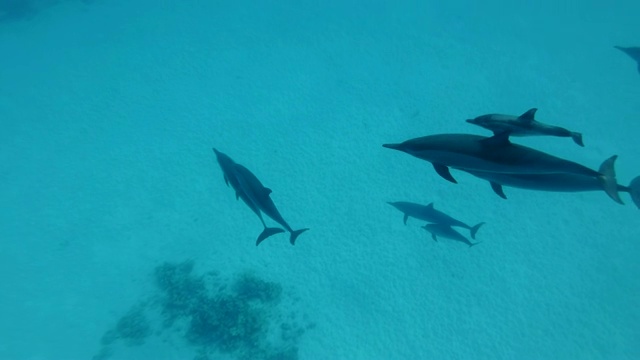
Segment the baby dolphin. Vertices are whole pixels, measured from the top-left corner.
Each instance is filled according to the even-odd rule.
[[[237,164],[227,155],[214,148],[213,150],[216,155],[219,164],[223,172],[224,179],[227,186],[231,186],[236,194],[236,199],[240,198],[258,217],[264,228],[263,232],[258,237],[256,243],[258,244],[270,236],[284,232],[283,229],[274,227],[272,228],[267,227],[260,210],[257,206],[242,189],[238,180],[235,168]]]
[[[293,230],[284,219],[276,207],[270,196],[272,190],[263,186],[259,179],[250,171],[245,167],[236,163],[234,168],[240,187],[251,201],[252,201],[259,210],[284,227],[290,234],[290,242],[293,246],[298,236],[309,229],[307,228],[297,230]],[[263,239],[259,238],[256,244],[257,247]]]
[[[604,185],[605,191],[612,197],[616,196],[617,185],[615,180],[585,166],[527,147],[511,143],[506,134],[502,133],[490,138],[475,135],[463,134],[440,134],[411,139],[399,144],[386,144],[382,146],[404,152],[421,159],[431,162],[434,168],[439,175],[449,181],[457,183],[449,171],[449,166],[466,171],[490,172],[514,174],[544,174],[565,173],[577,175],[591,176],[600,179]]]
[[[584,146],[581,133],[571,131],[561,127],[549,125],[539,122],[535,119],[536,108],[532,108],[520,116],[497,114],[488,114],[477,117],[473,119],[467,119],[466,122],[480,126],[489,130],[493,131],[495,135],[505,132],[510,136],[522,137],[525,136],[545,136],[543,135],[562,137],[571,137],[575,143],[580,146]]]
[[[468,240],[468,239],[448,225],[440,224],[427,224],[422,227],[432,234],[433,241],[437,241],[438,236],[465,243],[470,247],[479,244],[479,242],[473,243]]]
[[[629,47],[613,46],[617,49],[623,52],[637,62],[638,66],[638,70],[640,73],[640,47]]]
[[[435,209],[433,203],[426,205],[427,206],[409,202],[389,202],[387,203],[404,213],[403,223],[406,225],[408,218],[411,217],[431,223],[436,223],[452,227],[454,226],[469,229],[471,237],[474,239],[479,228],[486,223],[482,222],[472,227],[442,212]]]
[[[489,181],[494,192],[501,197],[507,199],[502,187],[506,186],[526,189],[556,192],[574,192],[597,191],[605,190],[603,183],[599,178],[581,175],[567,173],[547,174],[513,174],[467,171],[477,177]],[[629,193],[637,207],[640,208],[640,176],[635,178],[629,186],[625,186],[617,184],[616,176],[614,166],[617,156],[614,155],[603,162],[598,170],[606,177],[608,182],[616,183],[616,191],[613,193],[606,192],[614,201],[621,204],[623,203],[617,192],[625,192]]]

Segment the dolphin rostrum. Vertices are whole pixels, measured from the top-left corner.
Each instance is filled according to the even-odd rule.
[[[545,174],[511,174],[471,171],[465,170],[469,173],[479,178],[489,181],[494,192],[501,197],[506,199],[503,188],[505,186],[527,189],[555,192],[574,192],[597,191],[605,190],[603,183],[600,178],[588,176],[567,173]],[[612,156],[603,162],[598,171],[608,179],[607,181],[616,183],[616,191],[612,193],[606,192],[614,201],[621,204],[623,203],[617,192],[626,192],[630,194],[637,207],[640,208],[640,176],[635,178],[629,186],[625,186],[617,184],[614,166],[617,156]]]
[[[584,146],[581,133],[571,131],[561,127],[549,125],[539,122],[535,119],[536,108],[532,108],[520,116],[497,114],[487,114],[471,119],[466,120],[466,122],[477,125],[492,131],[496,135],[505,131],[510,136],[537,136],[544,135],[562,137],[571,137],[575,143],[580,146]]]
[[[435,209],[433,203],[427,205],[423,205],[409,202],[389,202],[387,203],[404,213],[403,223],[406,225],[408,218],[411,217],[428,222],[441,224],[453,227],[453,226],[460,227],[470,230],[470,236],[474,239],[479,228],[486,223],[482,222],[472,227],[440,211]]]
[[[236,198],[240,198],[258,216],[264,227],[263,231],[258,237],[255,244],[258,245],[268,237],[285,231],[283,229],[275,227],[271,228],[267,227],[262,216],[263,212],[280,224],[280,220],[285,223],[269,196],[270,190],[265,188],[253,174],[243,166],[236,163],[227,155],[214,148],[215,153],[219,164],[223,172],[225,183],[233,188],[236,193]],[[290,241],[293,245],[298,235],[306,229],[296,232],[289,229],[291,233]],[[262,188],[262,193],[267,195],[261,197],[256,195],[261,191]],[[251,176],[249,180],[245,179],[246,176]],[[255,187],[250,187],[252,183]]]
[[[255,205],[259,210],[284,227],[290,234],[290,242],[293,246],[298,236],[309,229],[305,228],[298,230],[293,230],[284,219],[276,207],[273,201],[270,197],[271,189],[265,187],[255,175],[245,167],[236,163],[234,168],[240,187],[247,196]],[[259,238],[255,245],[259,245],[262,240],[265,240]]]
[[[629,47],[613,46],[617,49],[623,52],[637,62],[638,68],[639,73],[640,71],[640,47]]]
[[[440,134],[411,139],[399,144],[386,144],[382,146],[404,152],[421,159],[431,162],[434,168],[439,175],[449,181],[457,183],[449,171],[450,166],[461,170],[515,174],[548,174],[565,173],[579,175],[590,176],[600,179],[606,192],[611,196],[615,197],[617,186],[615,180],[607,177],[599,172],[574,162],[567,160],[527,147],[511,143],[506,133],[502,133],[491,137],[487,137],[465,134]]]
[[[479,244],[479,242],[473,243],[468,240],[468,239],[448,225],[440,224],[427,224],[422,227],[432,234],[433,241],[437,241],[438,236],[461,242],[465,243],[470,247]]]

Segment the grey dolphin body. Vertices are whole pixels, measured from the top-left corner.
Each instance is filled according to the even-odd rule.
[[[227,155],[214,148],[213,150],[216,155],[217,160],[223,172],[224,179],[226,184],[232,187],[236,194],[236,199],[240,198],[259,218],[264,228],[263,232],[258,237],[256,243],[258,244],[270,236],[284,232],[284,230],[280,228],[268,228],[258,207],[248,196],[241,187],[237,176],[235,167],[237,164]]]
[[[470,236],[474,239],[478,230],[484,223],[484,221],[472,227],[434,208],[433,203],[427,205],[423,205],[409,202],[389,202],[387,203],[404,213],[403,223],[406,224],[409,217],[411,217],[432,223],[436,223],[454,227],[461,227],[470,230]]]
[[[617,49],[623,52],[637,62],[638,70],[639,73],[640,71],[640,47],[629,47],[613,46]]]
[[[240,187],[250,200],[255,204],[258,209],[285,228],[290,234],[290,243],[294,245],[297,238],[300,234],[310,229],[307,228],[297,230],[293,230],[284,219],[270,197],[271,189],[265,187],[255,175],[245,167],[236,163],[234,167]],[[255,245],[260,245],[261,240],[259,238]]]
[[[433,241],[437,241],[438,236],[461,242],[465,243],[470,247],[478,244],[480,242],[472,243],[468,239],[448,225],[440,224],[427,224],[422,227],[432,234]]]
[[[382,146],[404,152],[432,163],[437,173],[444,178],[452,182],[457,183],[449,171],[449,167],[465,170],[488,172],[537,174],[558,173],[568,173],[598,177],[604,176],[596,171],[579,164],[527,147],[511,143],[505,133],[492,137],[488,137],[466,134],[440,134],[411,139],[399,144],[386,144]]]
[[[532,108],[520,116],[497,114],[487,114],[471,119],[466,120],[466,122],[480,126],[489,130],[493,131],[496,135],[503,132],[507,132],[509,136],[539,136],[544,135],[562,137],[571,137],[575,143],[580,146],[584,146],[582,138],[582,134],[568,130],[564,128],[550,125],[539,122],[535,119],[536,108]]]
[[[471,174],[482,179],[489,181],[494,192],[501,197],[506,199],[503,189],[504,186],[535,190],[555,192],[574,192],[597,191],[606,191],[600,178],[566,173],[548,174],[510,174],[470,171],[466,171]],[[617,192],[626,192],[630,194],[635,205],[640,209],[640,176],[634,179],[629,186],[625,186],[617,184],[614,166],[617,156],[613,156],[603,162],[598,171],[608,178],[610,182],[616,182],[616,191],[613,195],[607,191],[607,193],[612,199],[618,203],[623,204]]]

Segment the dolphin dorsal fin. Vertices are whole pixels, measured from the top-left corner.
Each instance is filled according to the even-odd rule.
[[[429,203],[429,205],[428,203],[427,208],[432,209],[434,208],[433,202]]]
[[[269,188],[264,188],[264,194],[265,196],[269,196],[272,192],[273,191]]]
[[[533,122],[535,119],[535,114],[537,110],[537,108],[531,108],[523,114],[518,117],[518,120],[523,122],[528,123]]]
[[[491,137],[487,137],[479,141],[483,144],[488,146],[497,147],[505,146],[510,144],[509,138],[510,132],[508,131],[504,131],[496,133]]]

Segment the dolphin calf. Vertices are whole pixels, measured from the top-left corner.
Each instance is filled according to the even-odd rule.
[[[501,197],[506,199],[503,189],[504,186],[535,190],[555,192],[574,192],[597,191],[606,191],[600,178],[566,173],[546,174],[511,174],[471,171],[465,170],[469,173],[479,178],[489,181],[494,192]],[[598,171],[608,178],[610,182],[616,182],[616,192],[606,192],[616,203],[624,204],[619,196],[618,192],[626,192],[630,194],[635,205],[640,209],[640,176],[635,178],[629,186],[625,186],[617,184],[614,166],[617,156],[613,156],[603,162]]]
[[[449,171],[449,167],[467,171],[491,172],[515,174],[541,174],[564,173],[596,177],[603,182],[605,190],[613,197],[616,193],[617,185],[614,179],[608,178],[603,174],[577,163],[567,160],[527,147],[511,143],[506,133],[502,133],[492,137],[487,137],[465,134],[440,134],[411,139],[399,144],[383,144],[383,147],[389,148],[404,152],[421,159],[431,162],[434,168],[439,175],[449,181],[457,183]]]
[[[544,135],[562,137],[571,137],[575,143],[580,146],[584,146],[581,133],[571,131],[561,127],[549,125],[539,122],[535,119],[536,108],[532,108],[520,116],[497,114],[488,114],[477,117],[473,119],[467,119],[466,122],[477,125],[492,131],[496,135],[505,131],[510,136],[539,136]]]
[[[438,236],[465,243],[470,247],[479,244],[479,242],[473,243],[468,240],[468,239],[448,225],[440,224],[427,224],[422,227],[426,230],[431,234],[434,241],[437,241]]]
[[[278,210],[270,197],[271,189],[265,187],[255,175],[245,167],[236,163],[234,167],[234,171],[238,180],[240,187],[247,196],[261,212],[265,214],[282,226],[290,233],[290,242],[293,246],[298,236],[309,229],[305,228],[298,230],[293,230],[284,219]],[[265,240],[259,238],[255,245],[259,245],[262,240]]]
[[[258,244],[270,236],[284,232],[284,229],[273,227],[271,228],[267,226],[263,218],[260,210],[254,202],[248,196],[243,190],[237,177],[235,166],[237,165],[230,157],[214,148],[213,150],[216,155],[217,160],[223,172],[224,179],[227,186],[231,186],[234,190],[236,194],[236,199],[240,198],[259,218],[264,228],[263,232],[258,237],[256,243]]]
[[[411,217],[432,223],[436,223],[454,227],[461,227],[470,230],[470,236],[474,239],[479,228],[486,223],[482,222],[472,227],[440,211],[435,209],[433,203],[427,205],[423,205],[409,202],[389,202],[387,203],[404,213],[403,223],[406,225],[408,218]]]
[[[615,46],[613,47],[623,52],[637,62],[638,68],[639,73],[640,71],[640,47],[627,47]]]

